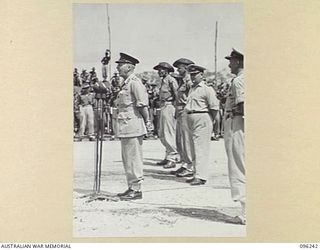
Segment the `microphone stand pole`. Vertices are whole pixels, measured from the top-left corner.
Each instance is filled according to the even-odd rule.
[[[81,198],[88,198],[88,202],[96,201],[97,200],[118,201],[119,197],[111,194],[107,192],[102,192],[101,189],[102,157],[103,151],[104,130],[105,130],[104,126],[104,122],[103,115],[105,108],[105,102],[107,98],[107,94],[103,92],[101,88],[99,92],[99,87],[96,88],[96,95],[95,97],[97,105],[97,132],[95,146],[95,163],[94,176],[94,180],[93,193],[82,196]]]

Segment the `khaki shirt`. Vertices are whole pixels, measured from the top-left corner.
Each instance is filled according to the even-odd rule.
[[[136,137],[144,135],[147,132],[143,118],[138,109],[140,107],[144,107],[148,106],[148,95],[145,87],[139,78],[132,73],[124,82],[119,93],[115,102],[118,112],[116,117],[117,123],[116,136],[120,137]]]
[[[168,74],[167,76],[162,79],[159,95],[160,102],[167,102],[172,101],[172,103],[175,99],[178,86],[178,84],[175,78]]]
[[[206,85],[204,81],[195,86],[192,86],[188,96],[185,108],[185,111],[190,112],[194,111],[199,112],[209,112],[210,109],[217,110],[219,110],[219,101],[216,96],[216,94],[213,88]]]
[[[237,75],[236,77],[231,80],[231,85],[228,91],[225,107],[226,113],[230,113],[239,103],[244,102],[244,77],[243,70],[240,70]]]
[[[245,97],[244,92],[244,78],[243,69],[241,69],[238,73],[236,77],[234,78],[233,79],[231,83],[231,93],[234,99],[234,105],[238,105],[239,103],[244,102]]]
[[[230,113],[232,110],[232,108],[236,105],[234,104],[235,102],[234,98],[232,94],[231,87],[229,87],[226,97],[225,109],[226,113]]]

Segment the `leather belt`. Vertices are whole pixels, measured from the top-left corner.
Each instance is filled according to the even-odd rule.
[[[163,107],[167,105],[173,105],[173,101],[163,101],[160,103],[160,107]]]
[[[192,114],[205,113],[210,113],[207,111],[188,111],[187,114]]]

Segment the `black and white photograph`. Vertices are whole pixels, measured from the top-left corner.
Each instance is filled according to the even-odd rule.
[[[73,73],[73,113],[73,237],[246,237],[246,194],[252,191],[246,189],[245,146],[244,132],[245,110],[244,61],[245,56],[243,7],[241,3],[153,4],[121,4],[101,3],[97,4],[73,3]]]

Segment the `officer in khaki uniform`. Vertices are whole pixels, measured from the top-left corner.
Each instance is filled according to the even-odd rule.
[[[148,110],[148,96],[145,87],[140,80],[134,73],[135,65],[139,63],[137,59],[124,53],[120,53],[120,59],[116,61],[119,74],[124,80],[119,93],[118,94],[116,102],[118,113],[116,120],[117,124],[115,134],[121,139],[122,158],[128,185],[128,190],[118,195],[121,200],[129,200],[140,199],[142,198],[141,185],[143,178],[143,158],[142,149],[143,137],[147,132],[146,126],[150,128],[150,124]]]
[[[193,171],[191,149],[191,141],[190,134],[188,130],[187,119],[187,114],[184,110],[186,103],[187,97],[192,86],[190,75],[187,70],[187,66],[195,63],[188,59],[184,58],[180,58],[173,63],[173,66],[176,67],[180,77],[179,86],[177,90],[177,94],[175,102],[176,113],[175,114],[177,122],[176,127],[176,138],[177,150],[180,156],[182,163],[181,167],[176,171],[176,177],[189,177],[193,175]]]
[[[178,155],[176,143],[176,128],[175,109],[174,104],[176,96],[178,85],[177,80],[168,73],[174,72],[174,68],[168,63],[164,62],[161,62],[152,69],[158,70],[158,75],[162,78],[160,90],[159,95],[161,111],[160,115],[159,136],[161,143],[165,146],[166,152],[165,159],[157,164],[160,165],[164,165],[164,168],[174,168]]]
[[[186,102],[185,111],[187,114],[187,123],[191,138],[191,151],[193,164],[195,171],[195,177],[186,181],[193,185],[201,185],[205,184],[208,178],[210,163],[209,164],[210,146],[210,141],[213,125],[213,120],[219,109],[219,102],[216,97],[216,93],[212,87],[206,85],[203,75],[205,68],[192,64],[188,66],[188,68],[193,84]]]
[[[233,50],[230,56],[224,57],[230,61],[229,66],[231,73],[235,75],[231,82],[231,84],[226,101],[224,123],[225,131],[225,135],[224,135],[226,152],[228,157],[228,165],[229,177],[231,188],[231,194],[234,201],[239,201],[242,207],[242,212],[237,218],[241,224],[246,224],[245,209],[245,203],[246,199],[245,192],[245,187],[246,179],[245,181],[244,144],[244,82],[243,65],[244,55],[234,49]]]

